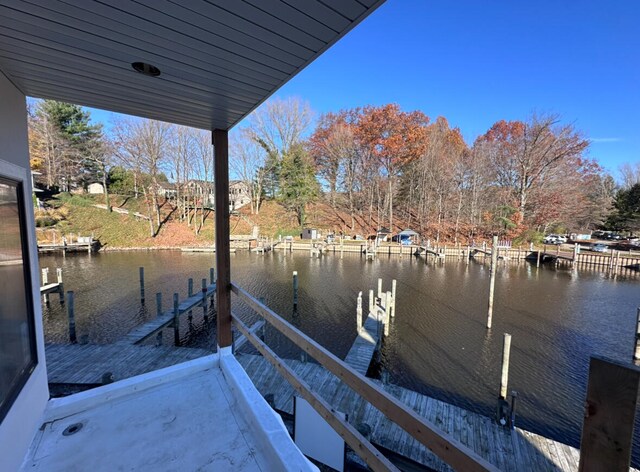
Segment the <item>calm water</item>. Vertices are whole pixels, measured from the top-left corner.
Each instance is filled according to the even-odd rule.
[[[509,390],[519,391],[517,423],[522,427],[578,446],[590,356],[596,355],[627,363],[632,359],[636,308],[640,303],[639,277],[613,278],[598,272],[539,268],[524,262],[501,264],[497,275],[492,332],[485,330],[489,269],[483,262],[465,263],[452,259],[444,263],[426,263],[421,258],[391,256],[368,262],[355,254],[310,259],[306,253],[259,255],[240,252],[232,256],[232,279],[256,296],[265,298],[267,304],[337,355],[344,357],[355,337],[355,311],[357,292],[363,290],[365,310],[368,305],[368,289],[376,289],[377,277],[383,277],[385,290],[391,290],[391,278],[397,279],[397,314],[382,353],[382,365],[389,373],[392,382],[481,413],[492,416],[499,387],[503,332],[512,333]],[[174,291],[186,297],[188,277],[194,277],[196,290],[213,264],[214,255],[162,251],[97,254],[61,257],[42,256],[41,267],[64,268],[66,290],[75,290],[78,336],[86,335],[91,342],[108,344],[155,314],[155,292],[162,292],[166,309]],[[45,338],[50,342],[66,342],[66,315],[52,296],[51,307],[44,312]],[[216,345],[211,330],[196,314],[193,329],[184,329],[181,336],[188,346],[209,347]],[[291,272],[297,270],[300,276],[299,314],[292,316]],[[139,301],[138,267],[145,266],[147,306],[142,308]],[[285,355],[297,354],[273,333],[267,333],[267,341]],[[246,317],[249,311],[234,305]]]

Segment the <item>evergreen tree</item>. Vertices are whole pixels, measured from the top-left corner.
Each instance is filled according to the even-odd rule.
[[[104,165],[95,156],[107,156],[101,150],[105,148],[102,126],[90,124],[90,114],[79,106],[52,100],[45,100],[37,103],[34,110],[30,115],[30,130],[32,162],[34,168],[42,172],[47,187],[59,187],[63,192],[102,178]]]
[[[627,189],[622,189],[618,191],[614,203],[614,211],[607,220],[606,225],[608,229],[619,231],[628,231],[632,233],[640,231],[640,182]]]
[[[306,218],[306,205],[316,200],[320,192],[320,187],[315,175],[315,170],[312,164],[311,159],[301,144],[296,144],[283,156],[279,171],[280,182],[279,189],[279,199],[285,207],[296,212],[299,225],[303,228]]]

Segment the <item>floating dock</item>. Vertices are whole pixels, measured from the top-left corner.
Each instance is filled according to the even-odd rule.
[[[112,373],[114,380],[120,380],[212,354],[205,349],[179,348],[160,346],[136,345],[120,342],[118,343],[101,345],[97,344],[46,344],[45,349],[49,384],[73,384],[95,386],[101,384],[104,373]]]
[[[176,318],[176,312],[172,309],[160,314],[155,318],[129,332],[121,341],[131,344],[137,344],[145,340],[161,331],[168,326],[173,325]],[[178,304],[178,311],[177,315],[178,319],[182,315],[200,306],[216,293],[216,283],[208,285],[202,292],[199,292],[185,299]]]
[[[359,373],[366,376],[369,367],[377,349],[379,348],[381,336],[380,329],[380,323],[373,314],[369,314],[359,332],[350,350],[345,358],[345,362],[351,367]]]
[[[512,430],[502,427],[490,418],[455,406],[398,386],[383,383],[377,380],[370,380],[380,386],[457,440],[468,447],[503,471],[523,471],[527,470],[539,472],[578,471],[579,449],[518,428]],[[371,432],[370,439],[373,444],[436,471],[449,471],[453,470],[425,447],[364,400],[332,374],[318,364],[293,360],[284,361],[336,410],[348,413],[350,423],[355,426],[368,425]],[[237,354],[238,359],[262,395],[273,395],[275,409],[288,414],[293,414],[293,396],[295,391],[267,360],[258,355]]]

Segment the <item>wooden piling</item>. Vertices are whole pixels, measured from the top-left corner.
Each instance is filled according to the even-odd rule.
[[[356,316],[357,328],[357,332],[359,332],[362,326],[362,319],[363,315],[362,304],[362,291],[360,291],[358,295],[357,302]]]
[[[162,293],[158,292],[160,293],[156,293],[156,316],[159,317],[162,315]],[[156,338],[156,344],[158,345],[162,345],[162,341],[163,337],[162,330],[161,330],[157,333]]]
[[[492,326],[493,304],[494,299],[495,283],[496,274],[497,268],[497,255],[498,237],[493,235],[492,245],[490,274],[489,297],[488,303],[487,324],[487,329],[490,329]]]
[[[573,260],[572,262],[574,267],[576,266],[579,261],[579,247],[578,243],[575,243],[574,246],[573,256]]]
[[[67,311],[68,315],[69,335],[70,342],[74,344],[77,343],[76,327],[75,322],[74,291],[67,291]]]
[[[48,275],[49,269],[47,268],[43,268],[41,272],[42,272],[42,282],[43,286],[48,284]],[[46,305],[49,305],[49,295],[50,294],[46,293],[42,296],[44,297],[44,301]]]
[[[57,281],[59,285],[58,289],[59,299],[60,304],[64,304],[64,286],[63,282],[62,269],[58,268],[56,269]]]
[[[160,293],[156,293],[156,315],[157,317],[161,316],[162,312],[162,293],[158,292]]]
[[[207,321],[208,317],[207,302],[207,280],[206,278],[202,278],[201,283],[202,300],[203,316],[205,321]]]
[[[511,395],[511,408],[509,422],[509,426],[511,430],[515,429],[516,408],[517,392],[512,390]]]
[[[139,276],[140,292],[140,296],[141,302],[143,305],[145,301],[144,272],[144,267],[139,267]]]
[[[380,278],[378,278],[377,294],[378,298],[382,299],[383,295],[382,288],[382,279]]]
[[[635,346],[633,359],[636,361],[640,360],[640,307],[638,307],[637,310],[636,325]]]
[[[392,287],[390,304],[389,308],[390,312],[390,317],[395,317],[396,303],[396,289],[397,283],[396,279],[392,279]]]
[[[298,307],[298,294],[299,286],[298,275],[297,271],[293,271],[293,311],[297,313]]]
[[[375,307],[374,290],[370,289],[372,290],[369,290],[369,314],[374,315],[375,313]]]
[[[173,308],[174,318],[173,322],[174,334],[174,346],[180,346],[179,325],[179,294],[174,292],[173,299]]]
[[[539,250],[538,249],[537,254],[536,267],[539,268],[540,266],[541,255],[541,251]]]
[[[188,281],[188,297],[194,296],[193,295],[193,278],[189,278]]]
[[[500,397],[505,400],[507,396],[508,377],[509,369],[510,354],[511,342],[511,335],[508,333],[504,333],[502,362],[501,377]]]
[[[389,334],[390,330],[390,320],[388,308],[391,296],[391,292],[386,292],[386,294],[384,294],[384,302],[383,317],[384,335],[386,338]]]

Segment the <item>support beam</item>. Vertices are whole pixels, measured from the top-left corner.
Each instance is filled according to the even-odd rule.
[[[228,152],[228,131],[216,129],[211,132],[214,149],[215,197],[215,228],[217,279],[216,291],[217,299],[217,343],[219,348],[231,346],[233,341],[231,323],[231,287],[230,264],[230,238],[229,215],[229,175]]]
[[[640,369],[634,366],[616,363],[595,357],[591,357],[585,407],[585,418],[583,422],[580,452],[579,472],[599,471],[620,472],[629,470],[635,415],[640,383]]]

